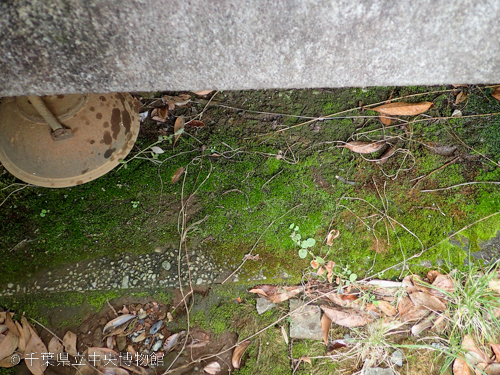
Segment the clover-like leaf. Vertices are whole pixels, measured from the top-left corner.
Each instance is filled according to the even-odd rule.
[[[302,259],[306,258],[308,253],[309,252],[305,249],[300,249],[298,252],[299,257]]]

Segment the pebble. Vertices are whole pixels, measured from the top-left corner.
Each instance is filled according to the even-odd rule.
[[[401,350],[395,350],[392,354],[390,360],[392,363],[399,367],[402,367],[403,365],[403,354]]]
[[[122,283],[121,288],[123,289],[127,289],[129,286],[129,278],[128,276],[124,276],[122,280]]]
[[[162,263],[162,267],[166,270],[168,270],[166,271],[170,270],[171,266],[171,263],[167,261],[165,261]]]

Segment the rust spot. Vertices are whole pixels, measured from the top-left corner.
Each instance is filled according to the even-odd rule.
[[[90,144],[94,144],[95,142],[95,140],[91,140],[90,143]]]
[[[62,99],[66,96],[63,95],[57,95],[57,98]]]
[[[94,110],[95,112],[95,107],[92,106],[88,109],[93,112]]]
[[[72,133],[74,134],[80,129],[78,128],[74,128],[73,130],[72,128]]]
[[[104,154],[104,158],[108,159],[109,158],[110,158],[112,154],[116,151],[116,148],[111,148],[113,149],[108,149]]]
[[[84,174],[88,172],[89,170],[89,168],[88,168],[84,170],[80,173],[83,174]]]
[[[88,125],[90,124],[90,121],[86,121],[85,124]]]
[[[122,111],[123,124],[125,128],[125,134],[127,134],[130,132],[131,126],[131,118],[129,112],[125,110]]]
[[[112,143],[112,139],[111,135],[109,131],[105,131],[103,136],[103,140],[106,145],[110,145]]]
[[[104,102],[106,101],[106,98],[104,96],[100,96],[99,99]]]
[[[102,113],[98,113],[97,112],[96,117],[98,120],[102,119],[103,116]]]
[[[113,132],[113,138],[114,136],[115,140],[120,130],[121,114],[119,109],[117,108],[113,108],[112,113],[111,120],[111,128]]]
[[[83,181],[82,180],[78,180],[77,182],[76,180],[76,185],[83,184]]]
[[[56,184],[52,183],[51,182],[51,186],[54,186]]]
[[[106,121],[103,123],[103,127],[106,128],[110,127],[109,126],[109,122],[107,121]]]

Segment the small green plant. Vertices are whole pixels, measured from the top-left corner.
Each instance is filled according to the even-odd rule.
[[[50,211],[51,210],[48,210],[42,209],[40,215],[41,217],[45,217]]]
[[[298,254],[301,259],[305,259],[309,254],[313,259],[310,266],[316,269],[321,265],[325,263],[324,259],[316,255],[309,249],[315,246],[316,242],[314,238],[308,238],[303,240],[299,232],[299,227],[292,223],[289,227],[289,229],[293,230],[290,236],[293,242],[300,247]]]
[[[132,207],[135,209],[138,207],[140,202],[138,201],[131,201]]]
[[[347,286],[356,281],[358,277],[358,275],[350,270],[350,268],[349,264],[346,264],[342,270],[341,273],[341,279],[343,279],[346,285]]]

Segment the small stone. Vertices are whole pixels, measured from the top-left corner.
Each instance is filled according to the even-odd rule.
[[[165,261],[162,263],[162,267],[166,270],[167,270],[167,271],[171,269],[171,263],[167,261]]]
[[[201,285],[203,283],[203,279],[202,278],[198,278],[196,282],[196,285]]]
[[[300,306],[300,309],[294,313],[290,315],[291,319],[290,332],[290,337],[293,338],[303,339],[322,340],[322,333],[320,320],[321,316],[321,312],[319,306],[305,305],[301,300],[292,299],[290,302],[290,311],[297,310]]]
[[[10,283],[6,286],[10,289],[14,287],[14,284],[12,283]]]
[[[132,282],[132,283],[134,286],[137,285],[138,282],[139,281],[134,279]]]
[[[129,286],[129,278],[127,275],[123,277],[122,282],[121,288],[123,289],[127,289]]]
[[[95,281],[91,283],[91,284],[94,289],[97,288],[97,282]]]
[[[427,268],[432,268],[433,265],[431,261],[425,260],[421,262],[421,266]]]
[[[400,350],[395,350],[392,354],[390,360],[392,363],[399,367],[402,367],[403,365],[403,352]]]
[[[276,305],[273,303],[264,298],[260,297],[256,299],[256,309],[258,314],[261,315],[271,309],[275,307]]]

